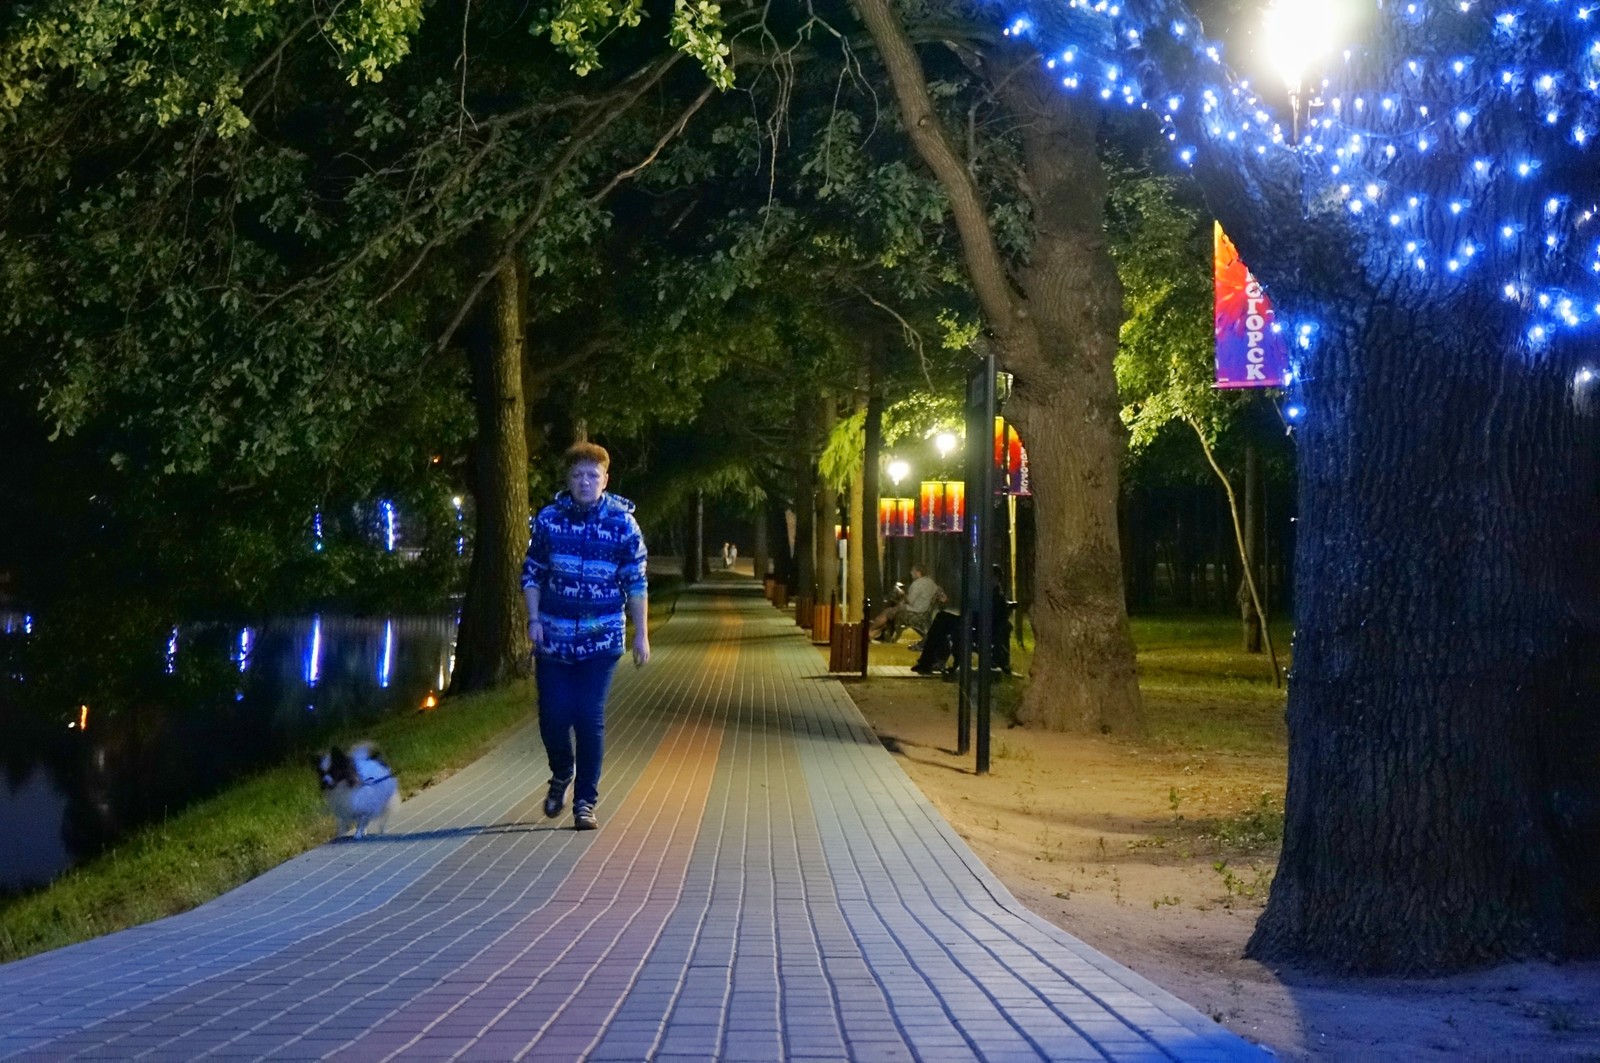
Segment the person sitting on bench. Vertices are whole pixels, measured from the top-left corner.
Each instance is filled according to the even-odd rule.
[[[891,641],[898,636],[900,630],[908,627],[925,635],[931,624],[935,608],[947,600],[946,594],[920,565],[913,565],[911,571],[913,579],[902,600],[879,613],[874,619],[869,632],[872,637]]]
[[[923,650],[911,670],[920,674],[952,671],[951,658],[958,655],[959,613],[944,609],[934,617],[925,637]],[[1010,614],[1011,604],[1001,585],[999,566],[995,566],[991,592],[992,624],[992,666],[1009,674],[1010,666],[1009,644],[1011,631]],[[972,619],[973,635],[976,636],[977,619],[974,615]]]

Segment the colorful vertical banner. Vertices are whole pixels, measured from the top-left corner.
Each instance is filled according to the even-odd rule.
[[[1236,248],[1219,223],[1214,223],[1214,304],[1216,388],[1284,387],[1288,368],[1288,348],[1284,336],[1273,330],[1274,310],[1259,282],[1243,263]]]
[[[958,533],[964,530],[965,502],[963,481],[922,481],[920,493],[921,499],[920,527],[922,531],[932,533]]]
[[[914,536],[916,506],[914,498],[884,497],[880,499],[879,511],[880,533],[886,538],[904,538]]]
[[[915,510],[915,499],[906,497],[895,498],[894,532],[894,537],[909,538],[914,536],[916,527]]]
[[[995,467],[1000,474],[997,480],[997,494],[1020,496],[1031,496],[1031,484],[1027,454],[1016,429],[1008,424],[1002,417],[995,417],[994,456]]]

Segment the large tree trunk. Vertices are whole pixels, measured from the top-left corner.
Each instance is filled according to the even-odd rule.
[[[1143,723],[1126,614],[1116,522],[1117,482],[1093,472],[1108,462],[1114,466],[1121,449],[1121,436],[1101,421],[1098,431],[1084,430],[1095,423],[1081,389],[1065,389],[1040,401],[1019,377],[1018,388],[1007,408],[1027,448],[1035,496],[1036,562],[1030,619],[1038,646],[1020,713],[1022,721],[1052,729],[1137,732]]]
[[[1435,972],[1513,958],[1594,954],[1600,947],[1600,651],[1594,401],[1558,361],[1523,357],[1502,308],[1390,291],[1364,306],[1330,300],[1320,305],[1342,316],[1323,325],[1315,372],[1304,383],[1305,421],[1298,453],[1302,497],[1295,564],[1297,629],[1289,706],[1290,756],[1284,848],[1270,900],[1249,946],[1249,955],[1360,971]]]
[[[513,261],[497,273],[482,323],[469,331],[466,342],[477,425],[472,454],[472,487],[477,525],[458,635],[456,660],[449,687],[451,694],[490,689],[530,674],[526,609],[519,582],[521,566],[528,545],[529,507],[527,454],[522,383],[522,284],[520,267]]]
[[[1080,102],[1069,107],[1035,61],[1002,89],[1002,98],[1019,121],[1036,228],[1034,250],[1022,275],[1033,335],[1031,344],[1016,345],[1006,364],[1016,373],[1014,394],[1005,409],[1028,449],[1036,508],[1038,540],[1032,620],[1037,639],[1030,683],[1018,712],[1021,721],[1053,729],[1132,733],[1143,730],[1143,715],[1124,597],[1118,517],[1119,474],[1126,444],[1113,368],[1122,314],[1121,285],[1104,236],[1105,178],[1095,144],[1096,114]]]
[[[853,0],[886,65],[910,140],[948,194],[969,277],[991,331],[1000,363],[1016,375],[1016,391],[1006,410],[1029,448],[1038,519],[1036,590],[1032,617],[1037,637],[1030,682],[1018,718],[1048,728],[1138,732],[1144,724],[1122,587],[1116,508],[1123,436],[1112,366],[1122,317],[1121,287],[1107,247],[1103,221],[1106,184],[1097,149],[1098,114],[1091,103],[1067,96],[1030,48],[1009,46],[986,54],[982,68],[1022,139],[1024,179],[1036,241],[1022,265],[1005,261],[990,225],[988,205],[935,108],[919,58],[889,0]]]

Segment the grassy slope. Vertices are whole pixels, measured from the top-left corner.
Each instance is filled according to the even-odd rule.
[[[135,833],[104,854],[73,869],[42,890],[0,901],[0,962],[6,962],[189,910],[326,841],[332,828],[309,767],[296,760],[257,775],[158,824]],[[397,768],[407,797],[485,754],[515,725],[530,718],[535,695],[530,681],[499,690],[444,700],[435,711],[394,718],[367,727],[359,737],[372,739]],[[680,580],[651,581],[651,632],[669,618],[681,588]]]
[[[103,855],[72,870],[42,890],[0,903],[0,963],[188,910],[327,840],[332,829],[309,767],[297,761],[265,771],[158,824],[139,831]],[[393,764],[402,765],[401,780],[408,796],[485,753],[514,725],[529,718],[534,696],[530,682],[496,691],[444,701],[436,711],[382,721],[364,730]]]

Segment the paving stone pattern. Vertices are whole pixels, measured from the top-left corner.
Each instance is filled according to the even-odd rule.
[[[691,591],[658,636],[649,668],[620,667],[612,698],[598,833],[541,815],[546,770],[534,727],[521,727],[491,755],[404,804],[386,836],[325,845],[190,913],[0,967],[0,1059],[420,1059],[663,1061],[1245,1060],[1271,1058],[1170,995],[1022,908],[932,808],[879,743],[802,633],[746,584],[717,583]]]

